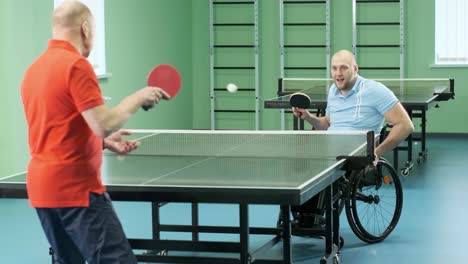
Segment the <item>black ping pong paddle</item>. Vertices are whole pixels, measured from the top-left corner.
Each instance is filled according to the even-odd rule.
[[[311,100],[309,96],[308,95],[303,93],[298,92],[293,94],[292,94],[289,101],[291,107],[295,107],[303,109],[307,109],[309,108],[311,104]]]

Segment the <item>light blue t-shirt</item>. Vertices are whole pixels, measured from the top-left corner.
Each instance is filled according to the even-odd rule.
[[[380,133],[384,123],[384,114],[394,106],[398,101],[394,93],[381,83],[358,76],[355,84],[346,96],[341,95],[335,84],[332,84],[329,90],[327,102],[326,114],[330,119],[330,126],[327,130],[373,130],[377,136]]]

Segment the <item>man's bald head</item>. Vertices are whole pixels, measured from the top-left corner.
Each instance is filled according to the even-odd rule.
[[[353,66],[357,65],[357,63],[353,53],[347,50],[340,50],[333,55],[332,60],[332,61],[336,60],[346,62],[351,65]]]
[[[52,18],[52,25],[53,29],[58,28],[56,27],[72,29],[77,27],[81,25],[85,21],[89,20],[92,16],[90,9],[82,3],[78,1],[66,1],[54,10]]]
[[[94,33],[94,28],[95,28],[93,15],[88,7],[84,4],[78,1],[66,1],[54,10],[52,18],[52,22],[53,38],[67,41],[74,45],[80,52],[83,56],[88,57],[93,47]]]

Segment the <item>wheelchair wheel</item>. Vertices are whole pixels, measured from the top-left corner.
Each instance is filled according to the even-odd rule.
[[[352,230],[359,239],[368,243],[375,243],[384,240],[393,230],[397,224],[401,214],[403,202],[403,193],[401,183],[395,170],[385,159],[381,159],[376,166],[372,170],[368,168],[351,173],[345,194],[345,208],[347,219]]]

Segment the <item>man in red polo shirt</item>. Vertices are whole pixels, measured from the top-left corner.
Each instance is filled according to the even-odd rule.
[[[49,41],[48,49],[26,70],[21,86],[21,94],[28,126],[28,136],[31,158],[28,168],[27,189],[31,206],[36,209],[45,233],[53,249],[55,263],[137,263],[102,182],[100,173],[103,146],[117,153],[124,154],[138,147],[139,142],[132,142],[124,140],[121,135],[126,133],[119,130],[142,105],[152,106],[164,98],[168,99],[169,95],[157,87],[146,87],[125,98],[116,107],[108,108],[103,101],[97,78],[90,63],[86,59],[92,50],[94,33],[94,19],[88,7],[79,2],[65,2],[54,11],[52,19],[53,39]]]

